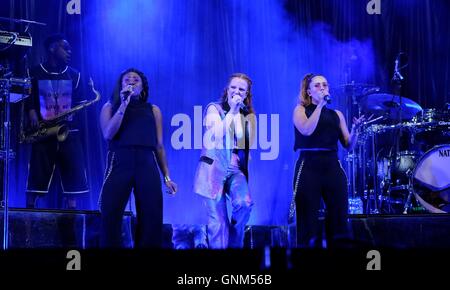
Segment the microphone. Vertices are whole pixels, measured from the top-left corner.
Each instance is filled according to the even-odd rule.
[[[133,85],[129,85],[128,84],[127,89],[126,91],[121,94],[123,94],[122,99],[124,101],[126,101],[129,96],[133,93],[134,86]]]
[[[248,107],[242,102],[238,104],[239,109],[241,109],[246,112],[248,112]]]
[[[248,112],[248,108],[244,103],[244,99],[241,99],[243,100],[236,105],[240,108],[238,109],[241,109],[246,112]],[[240,94],[238,93],[234,93],[232,97],[236,96],[240,96]]]
[[[328,104],[331,104],[331,100],[332,102],[331,97],[330,95],[325,95],[324,98],[325,102],[326,100]]]

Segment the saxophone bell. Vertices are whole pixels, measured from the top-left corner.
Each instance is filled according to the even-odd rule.
[[[56,139],[60,142],[64,142],[67,138],[70,132],[69,127],[65,124],[61,123],[50,127],[47,127],[43,126],[37,130],[30,134],[23,134],[20,139],[20,143],[32,143],[44,140],[45,139],[52,137],[56,137]]]
[[[46,137],[55,136],[59,142],[64,142],[67,138],[69,134],[69,130],[67,126],[64,124],[60,124],[53,127],[49,128],[47,132]]]

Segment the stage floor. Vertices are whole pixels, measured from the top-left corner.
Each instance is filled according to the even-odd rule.
[[[66,210],[22,209],[12,208],[9,212],[9,248],[66,248],[95,249],[99,247],[99,239],[100,213],[96,211],[74,211]],[[349,225],[353,233],[353,238],[349,243],[348,247],[377,247],[401,249],[413,249],[417,248],[434,249],[450,249],[450,214],[422,214],[418,215],[349,215]],[[254,249],[263,248],[267,246],[274,248],[294,248],[296,243],[296,232],[295,225],[279,225],[275,226],[261,225],[250,225],[246,227],[245,242],[245,248]],[[132,248],[133,244],[134,217],[128,212],[124,214],[122,233],[125,248]],[[169,224],[164,224],[164,232],[163,249],[182,248],[172,242],[173,226]],[[185,239],[191,239],[194,248],[194,240],[203,234],[204,225],[187,225]],[[3,210],[0,210],[0,224],[3,230]],[[195,232],[191,228],[200,229],[200,232]]]

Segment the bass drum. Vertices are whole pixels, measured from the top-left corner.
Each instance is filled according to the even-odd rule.
[[[424,154],[417,163],[413,173],[413,191],[416,198],[424,208],[433,213],[446,213],[450,212],[450,144],[436,146]]]

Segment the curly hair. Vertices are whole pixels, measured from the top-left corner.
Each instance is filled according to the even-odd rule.
[[[248,113],[254,113],[254,111],[252,103],[252,80],[246,74],[240,73],[233,73],[229,78],[227,86],[225,87],[222,95],[219,101],[225,111],[229,111],[230,109],[227,98],[227,93],[228,87],[230,83],[233,78],[238,78],[242,79],[246,81],[248,86],[247,91],[247,95],[245,99],[244,98],[244,103],[248,110]]]

